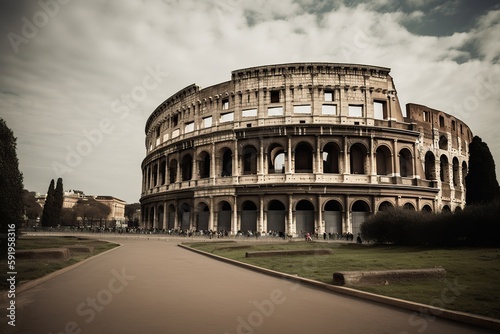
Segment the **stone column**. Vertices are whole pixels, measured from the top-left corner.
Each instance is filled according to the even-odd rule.
[[[293,197],[290,193],[288,196],[288,223],[285,232],[287,234],[293,234],[297,231],[295,231],[293,209]]]

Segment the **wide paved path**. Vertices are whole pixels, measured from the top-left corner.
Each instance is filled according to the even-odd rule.
[[[487,331],[440,319],[419,317],[414,313],[358,299],[326,292],[262,274],[205,257],[176,246],[178,240],[119,239],[121,247],[41,284],[17,296],[17,309],[16,333],[37,334],[123,333],[143,334],[166,333],[273,333],[393,333],[397,334],[416,333],[487,333]]]

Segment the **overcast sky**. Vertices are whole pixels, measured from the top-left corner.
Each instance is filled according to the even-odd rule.
[[[155,108],[171,95],[193,82],[203,87],[230,80],[231,71],[252,66],[291,62],[324,62],[369,64],[390,67],[402,107],[408,102],[419,103],[452,114],[467,123],[489,146],[498,165],[500,161],[500,2],[491,0],[472,1],[398,0],[354,1],[290,0],[86,0],[43,0],[39,1],[0,0],[0,72],[0,114],[17,138],[17,152],[26,190],[45,193],[51,179],[62,176],[65,188],[81,190],[90,195],[112,195],[130,203],[139,201],[141,189],[141,162],[145,156],[145,121]]]

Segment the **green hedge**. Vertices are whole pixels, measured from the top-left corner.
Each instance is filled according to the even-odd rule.
[[[361,227],[361,233],[364,240],[380,243],[389,243],[401,245],[461,246],[483,246],[500,247],[500,201],[485,205],[469,206],[464,210],[460,210],[454,213],[445,213],[435,214],[396,208],[385,211],[381,211],[364,222]]]

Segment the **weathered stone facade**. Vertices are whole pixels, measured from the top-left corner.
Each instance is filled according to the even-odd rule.
[[[410,209],[431,211],[452,210],[465,205],[464,179],[467,172],[468,146],[472,135],[467,125],[458,119],[441,111],[414,104],[407,105],[405,118],[400,107],[394,83],[388,68],[350,64],[320,63],[293,63],[256,67],[233,71],[231,80],[204,89],[192,84],[170,97],[153,112],[146,124],[146,157],[142,164],[142,223],[145,228],[193,230],[260,231],[276,231],[298,236],[306,232],[357,233],[366,216],[389,207],[402,206]]]

